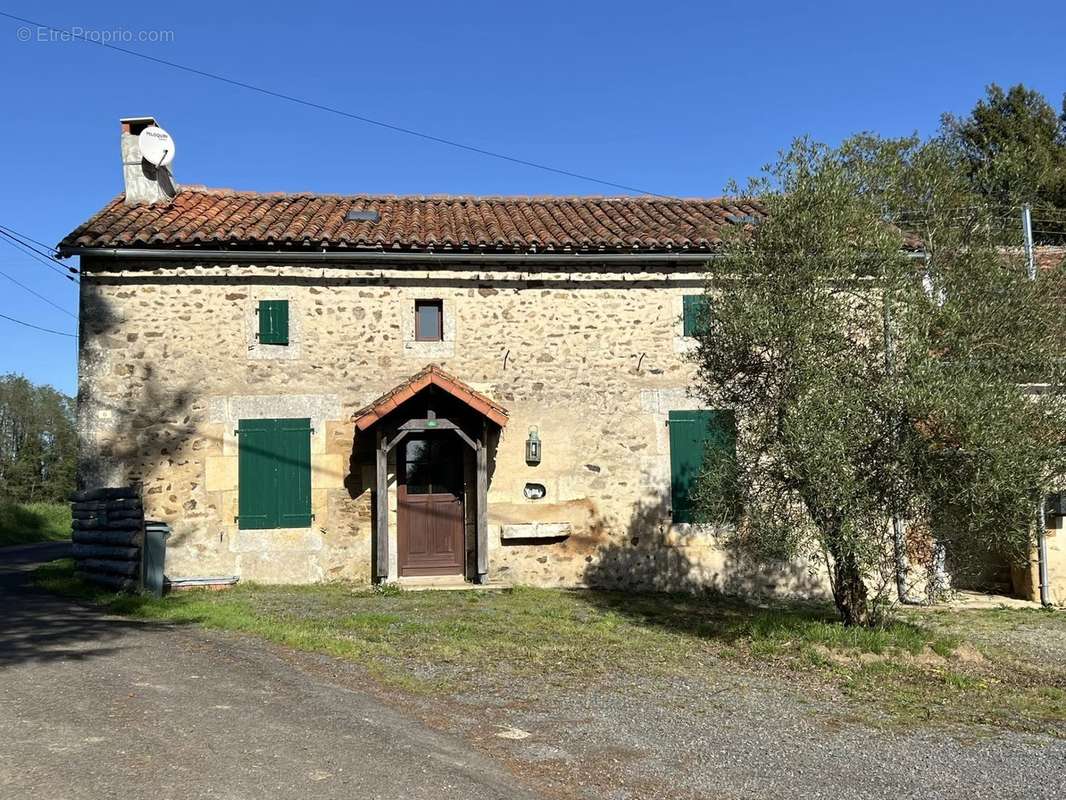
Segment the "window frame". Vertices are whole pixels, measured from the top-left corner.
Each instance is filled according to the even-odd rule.
[[[444,305],[442,299],[420,298],[414,301],[414,340],[418,342],[442,342],[444,339]],[[420,310],[424,307],[432,307],[436,309],[437,313],[437,319],[436,332],[434,336],[422,336],[420,321]]]

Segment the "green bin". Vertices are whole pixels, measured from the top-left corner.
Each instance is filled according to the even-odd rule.
[[[166,541],[171,532],[169,527],[166,523],[157,521],[146,521],[143,547],[142,552],[142,583],[144,591],[156,597],[162,597],[165,579],[164,574],[166,547]]]

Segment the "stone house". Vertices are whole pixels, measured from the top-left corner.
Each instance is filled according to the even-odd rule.
[[[720,547],[712,531],[692,524],[689,496],[705,447],[732,448],[735,422],[729,412],[704,407],[688,392],[694,369],[685,357],[704,284],[701,270],[726,227],[747,224],[762,211],[755,203],[647,198],[515,198],[352,196],[253,193],[179,185],[141,159],[137,136],[153,119],[123,119],[121,137],[125,191],[61,242],[61,254],[80,256],[81,288],[78,413],[82,486],[142,484],[146,514],[172,526],[166,570],[170,577],[232,576],[260,582],[368,581],[431,582],[467,581],[562,586],[597,584],[660,589],[714,588],[728,592],[821,595],[827,590],[824,574],[806,564],[754,565]]]

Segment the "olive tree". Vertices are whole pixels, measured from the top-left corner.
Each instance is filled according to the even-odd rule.
[[[826,564],[837,609],[844,624],[871,624],[893,563],[889,521],[893,514],[920,522],[955,551],[995,548],[1019,559],[1029,552],[1034,499],[1062,468],[1060,444],[1066,436],[1066,414],[1062,402],[1062,307],[1051,300],[1062,287],[1061,270],[1029,282],[1020,257],[997,246],[996,231],[966,188],[947,147],[859,135],[836,149],[801,139],[747,189],[767,210],[764,219],[725,238],[720,255],[709,263],[708,295],[698,331],[696,391],[712,406],[734,409],[738,420],[738,448],[733,460],[709,459],[699,482],[698,503],[705,518],[736,520],[728,529],[731,544],[767,558],[814,556]],[[1028,395],[1025,383],[1044,383],[1039,401]]]

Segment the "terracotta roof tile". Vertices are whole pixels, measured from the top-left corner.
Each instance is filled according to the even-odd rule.
[[[436,365],[431,364],[352,415],[352,419],[358,430],[366,430],[400,405],[430,385],[438,386],[499,426],[504,427],[509,419],[507,410],[486,396],[446,372]]]
[[[762,215],[763,209],[756,202],[715,199],[673,199],[653,197],[518,197],[317,195],[308,193],[268,194],[187,186],[169,203],[126,205],[121,194],[62,241],[60,248],[125,247],[170,248],[224,244],[250,248],[298,246],[317,249],[378,248],[414,250],[463,248],[522,252],[573,249],[597,251],[654,252],[714,249],[720,241],[720,231],[731,224],[729,214]],[[379,222],[345,220],[348,210],[372,210],[380,212]]]

